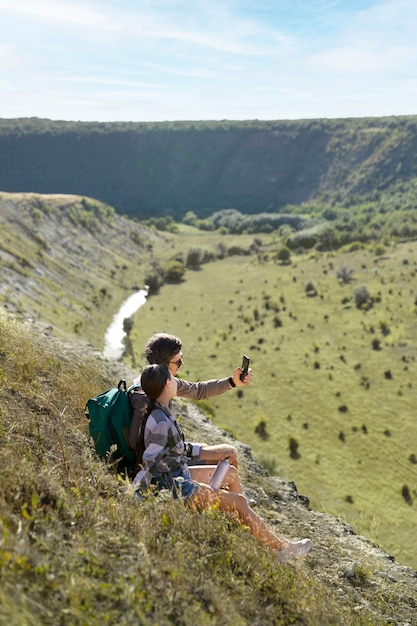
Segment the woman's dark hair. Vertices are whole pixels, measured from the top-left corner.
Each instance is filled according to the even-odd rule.
[[[148,397],[152,400],[156,400],[162,392],[169,378],[170,380],[171,374],[166,364],[149,364],[143,371],[141,375],[141,386]]]
[[[178,337],[163,333],[156,333],[146,342],[144,353],[149,364],[168,364],[172,357],[182,350],[182,342]]]
[[[167,365],[163,364],[149,364],[143,371],[141,375],[141,387],[150,400],[144,411],[142,418],[139,436],[136,446],[136,456],[135,471],[139,471],[142,461],[143,454],[145,447],[144,437],[147,418],[155,407],[156,400],[162,392],[167,382],[171,377],[170,371]]]

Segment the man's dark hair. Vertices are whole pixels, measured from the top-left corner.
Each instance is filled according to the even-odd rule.
[[[168,364],[174,355],[181,351],[182,347],[182,342],[178,337],[163,333],[156,333],[147,342],[145,346],[144,354],[148,363],[151,364]]]

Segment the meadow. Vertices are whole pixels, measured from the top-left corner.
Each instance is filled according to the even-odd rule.
[[[414,404],[417,347],[416,322],[416,299],[417,243],[411,242],[375,249],[360,247],[351,251],[293,254],[288,264],[277,261],[275,237],[262,234],[259,254],[248,256],[228,256],[187,272],[181,284],[165,284],[135,316],[130,337],[135,368],[143,364],[142,350],[146,339],[154,332],[170,332],[183,338],[185,362],[180,375],[190,381],[227,376],[240,364],[243,353],[250,355],[254,378],[250,386],[201,403],[215,423],[252,447],[254,458],[272,473],[295,482],[299,491],[309,497],[311,508],[347,519],[357,532],[373,539],[402,563],[417,567],[417,550],[415,546],[417,433]],[[217,246],[221,240],[221,234],[195,232],[192,245]],[[170,251],[173,257],[190,242],[190,229],[173,239]],[[366,303],[358,306],[358,292],[367,294]]]

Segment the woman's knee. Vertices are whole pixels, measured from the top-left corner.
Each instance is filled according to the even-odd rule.
[[[232,509],[242,512],[246,511],[249,507],[246,498],[241,494],[233,492],[225,491],[220,491],[220,506],[225,508],[229,510]]]

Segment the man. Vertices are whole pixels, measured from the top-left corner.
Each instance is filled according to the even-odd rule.
[[[236,387],[245,386],[252,380],[252,373],[250,369],[242,382],[240,378],[243,370],[239,367],[235,369],[231,377],[220,379],[216,379],[200,382],[189,382],[176,377],[183,362],[182,343],[178,337],[163,333],[159,333],[152,336],[146,343],[144,353],[148,364],[166,364],[176,380],[177,386],[177,396],[198,400],[213,397],[224,393]],[[210,446],[203,444],[188,444],[188,456],[191,463],[201,463],[211,465],[215,465],[223,459],[228,458],[231,465],[236,468],[238,463],[236,447],[226,444],[221,444]],[[139,436],[143,412],[148,403],[148,397],[139,386],[130,393],[130,401],[133,413],[129,437],[130,446],[135,449]]]

